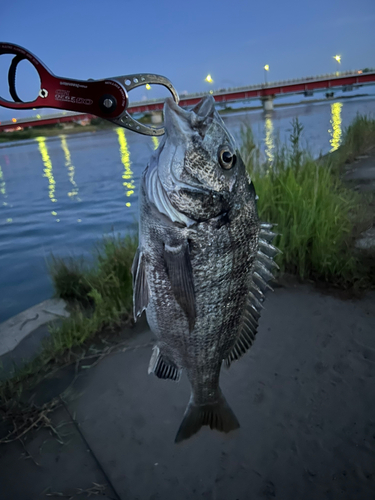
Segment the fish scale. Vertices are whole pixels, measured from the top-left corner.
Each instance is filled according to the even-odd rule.
[[[179,380],[181,371],[185,370],[192,389],[189,403],[176,437],[176,442],[189,438],[205,424],[225,433],[238,428],[239,424],[219,388],[220,369],[224,360],[227,367],[243,355],[254,342],[267,283],[271,278],[277,249],[271,245],[273,235],[270,224],[261,224],[258,219],[254,186],[248,176],[233,139],[216,111],[212,97],[207,97],[191,111],[184,111],[168,99],[164,107],[166,136],[143,173],[141,185],[139,245],[132,269],[134,285],[134,315],[136,319],[145,310],[150,327],[157,339],[149,365],[149,372],[163,379]]]

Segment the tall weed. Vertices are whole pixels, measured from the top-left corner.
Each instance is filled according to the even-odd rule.
[[[358,263],[351,250],[351,237],[355,218],[359,205],[359,195],[343,186],[338,175],[334,173],[329,163],[315,161],[301,146],[302,126],[297,119],[292,121],[292,131],[289,144],[277,146],[272,164],[254,167],[250,160],[247,165],[259,197],[258,208],[260,219],[277,224],[276,230],[279,235],[274,243],[283,252],[277,258],[282,272],[290,272],[302,278],[320,279],[336,282],[342,285],[351,285],[359,279],[359,270]]]

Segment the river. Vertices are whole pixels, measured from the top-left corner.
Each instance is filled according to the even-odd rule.
[[[142,136],[123,129],[116,129],[99,132],[43,138],[14,143],[0,144],[0,322],[51,296],[53,291],[46,264],[52,253],[59,256],[81,256],[85,259],[90,259],[95,245],[104,235],[135,231],[137,226],[137,193],[141,174],[158,142],[156,138]],[[375,97],[371,96],[278,108],[267,116],[260,110],[223,116],[227,126],[235,136],[239,137],[241,124],[250,123],[256,139],[262,145],[266,158],[272,158],[276,138],[283,140],[290,134],[292,118],[298,117],[304,128],[303,137],[313,155],[326,153],[338,147],[342,138],[343,129],[353,120],[357,113],[375,115]]]

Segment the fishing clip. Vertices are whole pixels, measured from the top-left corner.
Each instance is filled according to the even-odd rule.
[[[110,121],[120,126],[145,135],[159,136],[164,134],[164,128],[155,128],[144,125],[133,118],[127,110],[129,103],[128,92],[137,87],[148,84],[157,84],[166,87],[170,92],[177,104],[179,100],[178,94],[169,80],[162,76],[145,73],[126,75],[99,80],[91,80],[85,81],[69,79],[55,76],[38,58],[24,48],[14,44],[0,42],[0,54],[15,54],[11,63],[8,74],[9,91],[13,101],[4,100],[0,95],[0,106],[13,109],[54,108],[95,115],[99,117]],[[40,90],[36,100],[29,102],[22,102],[17,93],[15,86],[17,64],[26,59],[33,65],[40,78]],[[151,103],[148,110],[162,109],[162,103]]]

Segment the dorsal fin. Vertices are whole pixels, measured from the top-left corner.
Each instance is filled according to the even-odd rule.
[[[279,267],[273,260],[274,256],[280,251],[270,243],[276,234],[271,232],[272,224],[261,224],[259,236],[259,249],[253,264],[253,268],[252,279],[242,317],[239,335],[233,347],[225,361],[227,368],[235,360],[240,358],[253,344],[257,332],[258,322],[263,306],[264,294],[267,289],[273,290],[267,282],[275,278],[271,272]]]
[[[258,318],[256,312],[260,311],[263,306],[260,303],[256,298],[257,306],[252,300],[254,299],[254,295],[253,291],[250,291],[242,316],[242,323],[239,335],[231,351],[225,360],[225,363],[228,368],[233,361],[240,358],[253,344],[257,332],[258,322]]]

